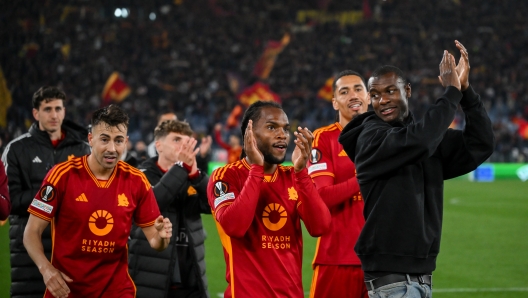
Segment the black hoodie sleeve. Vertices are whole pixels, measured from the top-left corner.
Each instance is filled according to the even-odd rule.
[[[431,156],[436,151],[455,115],[458,104],[462,97],[462,93],[454,87],[447,87],[445,92],[426,112],[421,121],[404,125],[392,125],[383,121],[376,116],[366,119],[363,125],[364,127],[357,140],[357,147],[354,152],[348,152],[347,137],[345,130],[339,140],[349,156],[355,156],[355,160],[359,181],[369,181],[397,170],[405,166],[419,162]]]
[[[471,86],[463,92],[463,97],[461,104],[463,110],[465,114],[465,126],[464,130],[448,130],[439,148],[439,153],[443,161],[444,167],[444,179],[450,179],[467,173],[475,169],[493,153],[494,145],[494,138],[491,121],[480,99],[480,97]]]
[[[207,187],[209,179],[208,175],[202,172],[201,171],[200,176],[190,181],[191,186],[197,191],[196,195],[191,195],[187,197],[186,205],[188,210],[194,214],[201,214],[199,213],[207,214],[211,214],[211,209],[208,202],[207,193]]]

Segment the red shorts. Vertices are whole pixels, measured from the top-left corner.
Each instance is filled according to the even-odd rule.
[[[368,292],[365,284],[363,271],[361,270],[361,266],[345,265],[316,265],[314,272],[310,292],[310,298],[329,297],[368,298]]]

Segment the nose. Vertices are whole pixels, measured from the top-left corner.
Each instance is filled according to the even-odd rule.
[[[107,151],[111,152],[115,152],[116,151],[116,147],[114,142],[110,141],[107,146]]]
[[[386,104],[390,102],[390,98],[387,96],[385,96],[381,95],[380,97],[379,104],[382,105]]]
[[[285,139],[286,137],[286,133],[285,129],[279,128],[281,129],[277,129],[277,137],[281,139]]]

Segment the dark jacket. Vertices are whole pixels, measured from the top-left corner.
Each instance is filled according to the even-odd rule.
[[[23,233],[29,217],[27,210],[35,195],[41,186],[43,180],[48,172],[55,164],[66,161],[72,156],[79,157],[90,153],[90,148],[86,141],[88,133],[86,129],[68,120],[64,120],[61,128],[66,137],[54,148],[47,132],[39,130],[38,122],[33,123],[28,132],[10,142],[3,153],[2,157],[6,170],[12,206],[11,213],[9,217],[10,227],[9,235],[10,239],[11,265],[11,293],[12,297],[32,295],[36,297],[42,297],[46,288],[41,274],[30,258],[23,245]],[[46,257],[50,257],[52,248],[50,226],[48,226],[42,234],[42,240]]]
[[[364,212],[366,222],[354,250],[361,259],[363,270],[373,272],[378,271],[412,273],[429,273],[435,269],[440,246],[443,206],[443,181],[465,174],[475,169],[492,154],[494,142],[491,122],[478,96],[470,86],[463,94],[454,87],[448,87],[442,97],[426,111],[423,120],[415,122],[411,114],[404,123],[386,123],[372,112],[365,113],[352,120],[342,131],[339,141],[356,166],[358,181],[365,201]],[[447,129],[453,120],[459,101],[466,116],[466,125],[464,130]]]
[[[202,172],[199,177],[191,181],[188,178],[188,171],[176,165],[164,174],[157,165],[158,156],[149,159],[138,167],[146,176],[153,186],[153,190],[161,212],[164,217],[168,217],[173,225],[172,229],[173,233],[169,246],[163,252],[158,252],[151,248],[141,229],[136,227],[132,229],[129,250],[129,272],[136,285],[137,291],[137,297],[167,297],[168,291],[173,279],[175,268],[179,268],[177,248],[178,239],[181,228],[180,224],[182,222],[187,233],[190,257],[186,258],[188,266],[192,268],[190,272],[182,273],[184,280],[193,280],[198,287],[201,297],[209,297],[205,272],[205,233],[202,222],[201,214],[210,214],[211,210],[208,204],[206,192],[208,176]]]

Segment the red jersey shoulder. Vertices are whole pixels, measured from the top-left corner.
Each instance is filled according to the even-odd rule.
[[[46,184],[56,186],[62,178],[70,174],[73,169],[79,169],[83,168],[82,157],[74,158],[58,164],[53,167],[48,173],[44,180]]]
[[[131,180],[130,181],[131,183],[135,185],[139,185],[144,186],[147,191],[152,187],[150,183],[144,173],[138,169],[132,166],[125,162],[121,161],[119,161],[117,165],[118,170],[120,171],[121,179]]]
[[[215,169],[211,175],[209,186],[209,200],[211,207],[215,210],[220,207],[233,201],[235,198],[234,188],[239,187],[239,183],[243,183],[246,179],[241,179],[240,175],[247,175],[249,172],[248,165],[241,160],[240,160]]]

